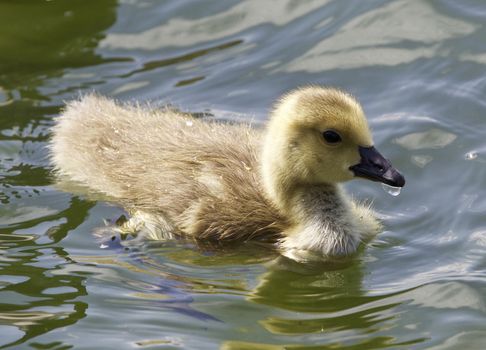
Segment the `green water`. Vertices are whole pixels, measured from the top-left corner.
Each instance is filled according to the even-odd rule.
[[[486,158],[486,42],[486,4],[482,1],[358,1],[283,1],[27,0],[0,0],[0,349],[385,349],[486,349]],[[308,83],[335,85],[350,91],[360,99],[369,118],[377,146],[406,175],[407,185],[398,198],[388,195],[375,183],[356,180],[346,187],[356,198],[372,200],[387,229],[356,255],[339,263],[297,264],[252,245],[207,250],[178,242],[112,242],[104,249],[92,234],[107,219],[118,218],[124,209],[54,189],[45,150],[50,129],[64,102],[92,90],[123,100],[151,101],[155,104],[171,103],[188,111],[211,113],[217,117],[264,121],[273,100],[286,90]]]

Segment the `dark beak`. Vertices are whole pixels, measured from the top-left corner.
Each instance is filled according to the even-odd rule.
[[[395,187],[403,187],[405,184],[405,179],[392,165],[389,160],[385,159],[376,149],[374,146],[366,147],[359,146],[359,151],[361,158],[360,163],[354,165],[349,168],[356,175],[354,176],[365,178],[373,181],[377,181]]]

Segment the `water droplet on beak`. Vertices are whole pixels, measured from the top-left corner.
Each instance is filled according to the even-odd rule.
[[[471,152],[466,153],[465,158],[467,160],[472,160],[476,159],[478,155],[477,152],[473,151],[469,151]]]
[[[401,191],[401,187],[395,187],[387,185],[382,183],[382,187],[384,190],[384,191],[393,196],[397,196],[399,195]]]

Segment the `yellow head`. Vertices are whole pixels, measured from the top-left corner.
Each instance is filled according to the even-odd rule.
[[[262,164],[264,182],[269,193],[274,196],[277,192],[286,191],[285,187],[327,184],[332,184],[350,180],[356,176],[364,177],[392,185],[403,186],[403,177],[376,151],[365,115],[359,103],[350,95],[342,91],[330,88],[312,86],[295,90],[282,97],[273,110],[264,142]]]

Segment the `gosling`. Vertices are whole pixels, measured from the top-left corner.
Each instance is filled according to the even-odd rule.
[[[283,96],[274,107],[265,131],[250,126],[197,119],[173,109],[158,110],[129,104],[121,105],[107,98],[91,94],[69,103],[56,121],[50,144],[50,152],[56,175],[82,185],[125,207],[133,215],[128,224],[135,230],[144,231],[147,238],[160,240],[178,237],[215,241],[244,241],[252,239],[274,243],[284,255],[300,260],[313,256],[327,257],[348,255],[356,251],[360,243],[373,237],[382,228],[369,205],[362,205],[348,198],[341,187],[341,183],[359,177],[398,187],[404,187],[404,177],[376,150],[362,107],[351,95],[337,89],[315,86],[296,89]]]

